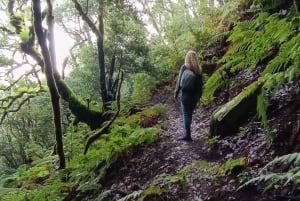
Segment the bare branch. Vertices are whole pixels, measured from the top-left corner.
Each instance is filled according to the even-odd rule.
[[[9,103],[5,106],[1,106],[0,109],[2,109],[4,110],[2,116],[1,114],[0,124],[2,124],[6,116],[10,113],[14,113],[20,110],[23,105],[29,100],[32,98],[36,97],[38,93],[45,92],[47,91],[43,89],[39,89],[41,90],[33,92],[23,91],[18,94],[14,96],[8,96],[0,100],[1,105],[3,105],[5,101]],[[19,103],[16,104],[16,102],[22,98],[24,97]],[[17,107],[12,107],[15,106]],[[27,96],[25,97],[23,96]]]
[[[79,13],[79,14],[86,23],[88,24],[92,31],[97,37],[98,38],[102,38],[102,36],[100,32],[97,28],[96,26],[87,15],[87,13],[84,13],[82,6],[81,6],[77,0],[71,0],[74,2],[75,6],[75,7]]]
[[[6,27],[1,26],[0,29],[0,30],[2,33],[5,32],[9,34],[13,34],[15,32],[13,32]]]

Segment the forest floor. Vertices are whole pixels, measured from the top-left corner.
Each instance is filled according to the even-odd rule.
[[[140,189],[145,189],[150,186],[158,175],[165,174],[174,174],[189,165],[198,161],[206,161],[212,166],[217,166],[225,163],[227,160],[245,157],[246,161],[246,167],[232,171],[228,174],[220,176],[202,174],[197,170],[190,170],[186,176],[187,186],[173,184],[168,186],[163,186],[168,192],[159,197],[148,198],[147,200],[194,201],[256,201],[289,200],[281,198],[273,193],[262,193],[262,187],[252,186],[236,191],[241,184],[245,182],[253,175],[257,175],[261,168],[274,157],[274,153],[267,149],[267,144],[265,136],[258,126],[254,123],[242,134],[237,135],[222,139],[217,142],[212,144],[207,142],[208,137],[210,117],[213,110],[213,107],[206,108],[198,106],[193,116],[192,131],[193,142],[177,141],[183,134],[182,117],[180,109],[180,101],[173,101],[173,90],[171,86],[164,86],[157,90],[151,100],[151,104],[163,104],[169,109],[166,118],[166,125],[163,127],[165,132],[161,136],[159,140],[152,144],[141,146],[129,152],[123,160],[125,161],[125,168],[120,167],[120,164],[115,165],[108,174],[103,185],[106,189],[112,189],[127,193],[133,192]],[[112,200],[117,200],[117,196]]]

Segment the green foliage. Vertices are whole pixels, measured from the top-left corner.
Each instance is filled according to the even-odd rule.
[[[94,149],[91,149],[86,155],[78,153],[69,163],[68,168],[70,171],[71,180],[79,184],[78,190],[82,191],[100,189],[99,182],[105,176],[108,169],[117,161],[122,161],[126,163],[123,158],[126,154],[127,150],[139,145],[144,144],[150,143],[156,140],[159,133],[161,132],[160,129],[151,127],[147,128],[141,128],[136,121],[136,117],[120,117],[113,124],[109,134],[103,134],[99,141],[93,145]],[[163,109],[156,106],[151,109],[147,109],[139,114],[141,118],[142,117],[149,117],[152,115],[156,115],[157,112],[161,114]],[[98,164],[97,175],[94,172],[95,164]]]
[[[7,58],[7,56],[1,54],[0,57],[0,67],[5,66],[3,67],[10,65],[14,64],[13,63],[13,61],[14,60]]]
[[[25,166],[21,166],[15,174],[13,175],[15,182],[10,184],[10,188],[0,189],[0,194],[1,200],[8,201],[13,200],[18,201],[29,200],[33,201],[48,200],[63,200],[66,192],[68,192],[69,187],[72,183],[63,182],[64,178],[66,175],[66,171],[59,171],[55,172],[53,168],[54,168],[58,161],[57,156],[53,157],[49,157],[35,162],[34,166],[30,168],[26,168]],[[22,187],[14,190],[13,186],[20,186]]]
[[[25,104],[19,111],[8,116],[3,123],[0,129],[2,134],[0,138],[0,156],[4,163],[8,167],[17,168],[18,166],[28,162],[29,161],[42,158],[49,154],[49,149],[53,146],[55,139],[53,128],[53,123],[51,119],[51,105],[44,104],[50,102],[49,97],[46,93],[42,93],[34,98],[30,99],[30,104]],[[28,93],[35,93],[34,88],[30,90],[27,87],[21,86],[15,91],[15,94],[22,94],[26,97]]]
[[[159,187],[155,185],[151,185],[142,192],[142,195],[139,200],[141,201],[146,200],[147,200],[148,197],[157,196],[161,196],[165,191]]]
[[[260,94],[257,98],[257,107],[258,115],[261,120],[262,123],[266,128],[267,124],[267,117],[266,110],[267,112],[268,103],[265,101],[268,100],[264,97],[265,93]]]
[[[230,1],[224,5],[224,7],[222,9],[222,14],[221,16],[223,23],[226,22],[230,23],[237,24],[239,20],[242,13],[241,12],[242,9],[240,9],[244,4],[248,2],[248,0],[239,0],[237,1]]]
[[[261,13],[258,17],[253,20],[245,21],[241,22],[235,26],[228,40],[232,41],[233,45],[227,52],[226,54],[220,61],[225,69],[229,69],[231,73],[235,73],[244,68],[248,68],[248,74],[256,67],[256,65],[260,62],[272,54],[274,50],[277,40],[274,40],[274,35],[275,29],[279,35],[283,38],[282,34],[283,35],[288,35],[284,32],[279,33],[278,29],[274,28],[280,24],[283,30],[286,30],[288,28],[284,22],[280,23],[277,15],[273,15],[271,16],[267,13]]]
[[[262,84],[261,80],[257,81],[248,86],[240,93],[231,100],[221,107],[214,112],[213,116],[220,121],[225,116],[236,106],[244,99],[246,98],[257,91],[260,87]]]
[[[180,185],[184,190],[186,190],[188,186],[188,181],[186,177],[189,171],[190,172],[193,167],[193,165],[190,165],[183,168],[183,169],[172,175],[173,174],[167,174],[163,173],[163,174],[157,176],[154,181],[153,183],[156,185],[160,184],[161,183],[165,185],[170,185],[175,183]]]
[[[222,164],[212,164],[206,161],[197,161],[190,164],[186,166],[177,172],[173,174],[166,174],[164,173],[155,177],[150,187],[155,187],[155,194],[161,195],[163,193],[167,193],[167,189],[172,189],[171,185],[177,184],[185,190],[187,189],[191,179],[196,179],[194,178],[189,178],[188,175],[191,171],[196,171],[200,174],[198,176],[202,178],[208,178],[213,179],[217,177],[232,175],[237,175],[241,173],[246,166],[246,158],[244,157],[235,159],[231,159]]]
[[[221,66],[207,81],[204,86],[204,91],[202,99],[205,104],[211,103],[214,99],[215,92],[225,86],[230,86],[236,81],[228,79],[245,69],[248,75],[259,65],[266,66],[261,73],[257,81],[256,81],[261,88],[261,92],[257,98],[257,107],[258,117],[260,118],[265,129],[268,140],[271,143],[274,137],[272,133],[268,131],[267,120],[267,110],[270,100],[278,91],[285,82],[291,81],[297,77],[300,71],[299,64],[300,39],[299,30],[299,14],[291,12],[284,17],[277,13],[271,15],[267,12],[261,12],[254,18],[237,23],[228,39],[231,43],[230,48],[219,62]],[[232,107],[236,106],[233,103],[236,99],[244,97],[245,90],[249,91],[251,84],[238,95],[226,105]],[[227,114],[225,110],[219,110],[215,113],[222,112]],[[280,5],[281,3],[272,6]]]
[[[70,74],[66,78],[66,82],[70,87],[75,94],[83,100],[86,101],[88,98],[91,102],[90,107],[96,107],[99,102],[100,97],[99,88],[100,90],[99,75],[99,69],[98,64],[97,55],[97,50],[94,46],[90,45],[86,45],[81,47],[78,51],[78,57],[80,62],[73,64],[73,69]]]
[[[203,104],[207,105],[207,104],[211,103],[214,99],[214,93],[219,89],[223,87],[228,83],[227,80],[225,70],[224,72],[222,68],[220,68],[205,82],[201,100],[202,100]]]
[[[241,157],[241,158],[234,159],[227,161],[223,165],[221,169],[223,170],[225,175],[228,175],[235,174],[235,172],[236,170],[239,174],[239,170],[236,169],[241,169],[245,168],[246,164],[246,159],[245,157]]]
[[[270,162],[263,168],[261,173],[256,177],[248,181],[241,186],[240,186],[238,190],[252,184],[259,183],[266,183],[266,185],[263,191],[267,191],[273,188],[275,184],[284,186],[291,182],[292,182],[296,185],[300,183],[300,166],[299,168],[300,160],[300,154],[298,153],[291,153],[293,154],[282,155],[284,156],[277,157]],[[270,172],[266,174],[261,174],[269,168],[273,167],[277,165],[287,165],[288,163],[289,167],[287,171],[285,172],[275,172],[277,173]]]
[[[144,190],[140,190],[134,191],[126,196],[120,199],[117,200],[120,201],[127,201],[136,200],[141,201],[148,200],[152,198],[157,196],[160,197],[165,191],[159,187],[155,185],[152,185],[150,186]]]
[[[169,79],[170,72],[177,73],[184,61],[184,57],[187,51],[191,49],[200,52],[209,46],[212,42],[219,42],[223,34],[219,34],[220,24],[221,9],[210,5],[206,2],[192,0],[188,2],[180,1],[176,2],[170,1],[163,3],[159,1],[151,3],[148,3],[151,9],[145,10],[154,25],[158,25],[156,31],[159,33],[151,35],[151,41],[150,46],[152,63],[161,75],[160,79]]]
[[[139,126],[146,127],[150,127],[159,123],[161,123],[163,117],[166,113],[167,112],[167,108],[165,106],[158,104],[147,108],[146,108],[140,112],[138,112],[134,114],[127,118],[127,123],[132,126],[134,127]],[[121,121],[126,119],[121,119],[117,121]]]
[[[300,39],[300,35],[298,34],[294,36],[289,40],[283,43],[280,47],[278,55],[271,61],[269,63],[263,73],[263,75],[270,74],[272,74],[283,71],[288,72],[287,76],[290,80],[294,78],[295,74],[299,74],[299,71],[296,73],[294,68],[294,65],[298,65],[299,63],[299,57],[300,57],[298,53],[300,50],[300,44],[299,46]],[[290,72],[289,68],[293,67],[293,74],[290,74],[291,70]]]
[[[72,178],[77,180],[81,180],[86,177],[90,177],[90,181],[86,183],[84,179],[80,184],[79,189],[84,190],[91,190],[95,188],[93,184],[97,184],[99,180],[105,176],[107,170],[112,164],[118,160],[122,160],[122,156],[127,152],[125,151],[133,147],[139,145],[143,143],[149,143],[154,141],[156,136],[160,130],[151,128],[145,129],[134,129],[128,126],[119,126],[115,125],[112,129],[110,135],[103,135],[98,145],[101,148],[97,150],[93,150],[87,155],[81,155],[74,160],[70,161],[70,168],[74,169],[71,174]],[[100,174],[97,176],[88,173],[92,169],[98,161],[103,161],[103,165],[100,170]]]
[[[24,166],[20,167],[18,171],[12,176],[1,178],[2,184],[6,183],[6,187],[13,187],[20,184],[21,189],[10,189],[9,191],[14,193],[8,193],[5,189],[0,190],[3,200],[14,200],[19,201],[27,199],[34,201],[43,200],[63,200],[71,188],[75,188],[80,192],[98,190],[102,188],[99,182],[104,177],[111,166],[118,161],[122,161],[126,164],[124,158],[128,150],[140,145],[150,143],[156,140],[161,130],[157,128],[141,128],[137,121],[137,117],[124,117],[115,121],[109,134],[104,134],[98,142],[94,144],[94,148],[86,155],[82,154],[82,148],[84,143],[84,139],[81,132],[86,132],[87,127],[79,127],[76,134],[69,131],[68,135],[65,139],[65,145],[68,146],[66,156],[71,158],[67,166],[66,170],[59,171],[55,171],[58,161],[57,156],[51,156],[41,159],[33,161],[32,167],[28,168]],[[135,115],[145,118],[149,118],[158,114],[161,115],[167,112],[165,108],[159,105],[147,109]],[[154,189],[149,189],[145,195],[155,194]],[[68,182],[64,182],[68,178]]]
[[[112,126],[110,134],[103,134],[99,142],[93,146],[99,148],[93,149],[86,155],[81,154],[72,160],[70,162],[69,168],[72,169],[71,174],[71,178],[79,184],[78,189],[83,191],[99,189],[99,180],[104,177],[108,169],[117,161],[123,161],[126,167],[126,161],[122,160],[128,150],[136,146],[153,142],[157,139],[157,135],[160,133],[160,129],[156,128],[141,128],[139,125],[141,120],[159,116],[165,114],[166,110],[165,107],[158,105],[146,109],[138,113],[128,117],[121,117],[116,120]],[[98,162],[100,175],[96,175],[91,171]]]
[[[205,143],[210,144],[214,144],[218,142],[220,138],[220,136],[214,136],[210,138],[206,140],[205,139]]]
[[[10,201],[12,200],[17,201],[21,201],[28,200],[28,193],[29,191],[25,189],[11,188],[0,188],[0,193],[1,201]]]
[[[272,59],[267,66],[262,75],[266,75],[268,73],[275,73],[281,70],[287,69],[287,64],[291,65],[291,61],[298,61],[298,54],[297,54],[299,46],[297,42],[299,39],[299,35],[293,36],[295,33],[294,29],[298,29],[298,25],[294,23],[299,18],[289,17],[280,19],[278,14],[269,15],[268,13],[263,12],[256,18],[251,20],[238,23],[234,28],[228,40],[232,42],[232,45],[223,58],[219,61],[223,66],[219,69],[210,77],[205,85],[204,92],[204,96],[209,102],[213,100],[214,93],[218,88],[222,87],[225,81],[224,78],[227,79],[225,75],[229,72],[232,74],[236,73],[242,69],[246,68],[248,73],[251,73],[259,63],[272,56],[277,50],[278,46],[280,46],[279,54]],[[295,67],[291,72],[291,74],[295,74]]]
[[[122,9],[112,9],[108,14],[106,22],[107,24],[107,38],[105,41],[105,46],[107,58],[107,63],[109,63],[112,57],[117,55],[115,66],[115,68],[120,69],[125,73],[126,81],[131,81],[128,78],[130,79],[130,74],[142,72],[148,73],[152,73],[153,71],[149,57],[149,47],[147,44],[146,34],[146,29],[140,19],[136,17],[136,12],[132,11],[134,10],[127,9],[125,5]]]
[[[133,102],[135,102],[139,103],[147,101],[150,97],[151,94],[156,87],[156,85],[159,81],[154,77],[143,73],[137,73],[139,74],[135,74],[133,80],[133,91],[132,98]]]
[[[117,200],[119,201],[128,201],[135,200],[140,197],[143,192],[143,190],[137,190],[139,191],[135,191],[124,197],[120,199]],[[139,199],[139,201],[141,200],[141,201],[144,199]]]
[[[19,35],[19,36],[22,41],[25,41],[29,40],[31,36],[30,37],[30,32],[29,27],[25,26],[23,26],[21,31]]]

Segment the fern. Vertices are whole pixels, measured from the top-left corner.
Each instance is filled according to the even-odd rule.
[[[268,168],[273,167],[276,165],[285,164],[290,164],[291,168],[286,172],[274,173],[263,174],[248,181],[239,187],[238,190],[239,190],[249,185],[257,183],[266,182],[270,182],[265,186],[264,191],[267,191],[273,188],[274,185],[279,183],[280,182],[285,182],[281,184],[283,185],[287,185],[290,181],[296,184],[300,184],[300,166],[299,168],[300,160],[300,153],[291,153],[293,154],[282,155],[284,156],[277,157],[270,162],[263,168],[261,172],[266,171]]]
[[[154,183],[156,185],[160,183],[164,184],[165,185],[169,185],[175,183],[177,183],[181,185],[183,189],[187,189],[188,185],[188,182],[186,178],[186,173],[190,171],[192,166],[188,166],[183,169],[175,174],[174,175],[168,174],[162,173],[164,174],[159,175],[155,178]]]
[[[267,110],[268,104],[264,91],[265,93],[264,89],[263,91],[259,96],[258,94],[257,101],[257,108],[258,116],[261,120],[261,121],[265,128],[267,125],[267,116],[266,112]]]
[[[300,58],[299,54],[300,50],[300,35],[299,33],[295,35],[299,29],[298,18],[290,16],[285,18],[280,18],[278,13],[271,15],[267,13],[261,13],[257,18],[239,23],[234,29],[229,39],[232,43],[232,46],[222,59],[219,62],[223,64],[221,69],[226,70],[233,74],[243,69],[246,69],[248,74],[252,72],[260,62],[265,62],[266,59],[270,60],[265,69],[261,74],[260,81],[263,82],[263,89],[257,100],[257,109],[258,115],[264,126],[269,142],[271,142],[273,137],[272,133],[268,131],[267,122],[267,115],[268,101],[281,87],[284,82],[292,80],[300,74],[299,62]],[[227,107],[235,107],[231,100],[227,105]],[[223,112],[225,115],[227,110],[218,110],[218,112]],[[217,79],[216,83],[220,81]]]
[[[298,62],[292,65],[286,70],[285,75],[285,77],[289,83],[291,81],[296,77],[299,76],[300,72],[299,68],[300,62]]]
[[[137,190],[139,191],[135,191],[126,196],[122,198],[117,200],[118,201],[128,201],[135,200],[141,196],[141,194],[145,191],[141,190]],[[102,200],[98,199],[96,199],[100,201]],[[105,200],[104,198],[103,201]]]
[[[248,68],[248,74],[255,68],[258,63],[262,61],[266,58],[272,55],[278,45],[284,42],[290,38],[293,33],[295,27],[285,19],[279,19],[278,14],[274,14],[270,16],[266,13],[261,13],[257,18],[249,21],[245,21],[240,23],[235,27],[233,32],[228,40],[234,44],[232,46],[226,54],[220,61],[225,69],[230,69],[230,72],[234,73],[244,68]],[[288,62],[286,60],[286,65]]]
[[[288,40],[281,45],[278,55],[269,63],[263,73],[263,75],[269,73],[274,73],[286,70],[292,64],[299,61],[300,41],[300,34],[297,34],[297,35]],[[291,30],[286,30],[292,34]],[[285,23],[289,24],[286,22],[285,22]],[[284,38],[287,39],[287,38],[288,37]]]
[[[264,168],[265,169],[270,168],[268,167],[274,166],[280,164],[288,163],[296,165],[299,165],[300,163],[300,153],[299,153],[295,152],[297,153],[293,153],[285,155],[278,157],[277,157],[267,164]]]
[[[213,101],[214,97],[214,94],[216,90],[220,88],[226,84],[226,72],[222,70],[224,69],[219,69],[210,77],[204,85],[204,88],[202,96],[202,100],[203,104],[208,104]]]

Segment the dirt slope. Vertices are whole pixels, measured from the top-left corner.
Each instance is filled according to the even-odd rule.
[[[149,145],[140,147],[127,153],[126,158],[119,164],[112,168],[104,183],[104,187],[118,192],[112,200],[116,200],[127,194],[141,189],[145,189],[150,186],[158,175],[165,174],[174,174],[186,166],[198,161],[204,160],[213,165],[224,163],[228,159],[246,156],[249,163],[256,170],[266,163],[264,157],[257,159],[257,156],[269,155],[265,151],[266,145],[265,136],[256,131],[255,135],[246,135],[223,139],[218,143],[210,146],[206,141],[208,133],[210,117],[213,107],[205,108],[199,105],[194,113],[192,127],[192,142],[186,142],[176,140],[183,134],[182,118],[180,110],[180,103],[172,99],[173,95],[172,85],[160,87],[151,99],[152,104],[160,103],[166,106],[169,110],[166,119],[167,124],[164,129],[165,131],[157,142]],[[235,193],[235,191],[239,185],[238,178],[233,175],[215,178],[210,176],[201,176],[200,170],[191,170],[186,177],[188,183],[186,188],[178,184],[174,184],[163,187],[168,191],[160,197],[149,198],[146,200],[162,200],[179,201],[187,200],[191,201],[195,200],[214,200],[223,201],[230,200],[249,201],[254,199],[262,201],[271,200],[270,195],[261,195],[256,188],[249,188]],[[255,132],[254,130],[249,132]]]

